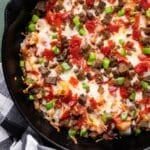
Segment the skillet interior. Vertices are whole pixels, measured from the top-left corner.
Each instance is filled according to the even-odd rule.
[[[99,143],[95,143],[89,139],[85,140],[81,139],[78,145],[73,144],[72,141],[67,138],[66,137],[64,129],[62,133],[57,133],[55,129],[52,128],[46,120],[41,117],[43,116],[34,110],[32,102],[27,101],[26,96],[22,92],[23,87],[22,83],[20,79],[21,75],[21,71],[19,65],[19,53],[20,43],[24,37],[20,33],[24,30],[25,26],[29,20],[31,11],[35,4],[36,4],[37,0],[12,0],[8,5],[5,11],[5,31],[3,39],[2,52],[2,60],[4,73],[7,85],[10,93],[15,103],[20,111],[33,129],[37,132],[48,141],[52,143],[62,149],[71,149],[78,150],[87,149],[98,150],[96,149],[107,150],[126,149],[130,150],[137,149],[143,149],[150,146],[150,133],[144,133],[139,136],[135,137],[136,136],[125,137],[119,140],[109,141],[103,141]],[[18,78],[15,82],[14,77]]]

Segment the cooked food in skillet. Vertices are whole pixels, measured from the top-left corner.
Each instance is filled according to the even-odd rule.
[[[76,136],[86,137],[90,137],[98,139],[112,139],[125,134],[138,134],[143,130],[150,130],[150,2],[147,0],[49,0],[45,1],[40,1],[35,8],[32,18],[27,27],[27,31],[24,39],[21,45],[20,51],[21,55],[20,65],[23,71],[23,75],[22,79],[27,87],[24,92],[29,94],[29,100],[34,102],[35,109],[43,113],[44,117],[59,131],[62,126],[68,128],[68,136],[73,139],[77,144]]]

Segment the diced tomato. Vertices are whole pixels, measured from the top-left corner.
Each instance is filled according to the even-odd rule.
[[[140,5],[145,9],[149,9],[150,7],[150,0],[139,0]]]
[[[139,29],[133,29],[133,31],[132,35],[133,39],[139,41],[141,36],[141,30]]]
[[[46,7],[47,12],[48,11],[52,9],[52,7],[53,9],[55,5],[57,1],[58,0],[49,0],[48,2],[47,0]]]
[[[125,10],[125,14],[128,19],[130,18],[132,9],[130,8],[126,8]]]
[[[88,6],[90,7],[94,5],[95,0],[86,0],[87,7]]]
[[[115,33],[113,32],[118,32],[120,27],[120,25],[112,24],[110,24],[107,28],[110,32]]]
[[[133,25],[133,29],[139,29],[140,27],[140,15],[136,15],[135,18],[134,24]]]
[[[100,48],[101,54],[102,52],[105,56],[109,56],[109,55],[111,52],[111,48],[108,46],[104,46],[106,47],[101,47],[101,50]]]
[[[87,30],[88,30],[89,33],[93,33],[94,32],[96,27],[96,23],[95,20],[88,20],[85,25]]]
[[[51,101],[54,97],[53,91],[52,90],[48,92],[50,93],[48,95],[43,98],[46,99],[47,102]]]
[[[77,86],[79,82],[75,77],[71,77],[69,81],[72,85],[72,86],[76,87]]]
[[[123,87],[120,87],[120,94],[122,98],[128,98],[129,97],[129,93],[127,89],[128,88]]]
[[[127,58],[121,55],[119,54],[121,53],[116,52],[117,60],[119,63],[124,62],[122,63],[127,63]]]
[[[69,118],[70,117],[70,113],[68,111],[64,112],[65,113],[61,116],[61,120],[65,120]]]
[[[128,50],[133,50],[133,46],[134,46],[133,42],[129,41],[127,41],[124,46],[125,49]]]
[[[80,51],[81,49],[80,50],[81,42],[81,38],[77,37],[78,36],[73,36],[69,44],[69,48],[71,56],[79,61],[80,61],[81,55]]]
[[[76,104],[78,99],[77,100],[77,95],[73,95],[71,90],[69,90],[68,94],[64,96],[61,100],[63,102],[67,104],[71,107],[72,107]]]
[[[139,112],[141,116],[146,114],[150,113],[150,107],[147,107],[143,110],[142,110]]]
[[[116,0],[108,0],[108,2],[112,4],[116,2]]]
[[[140,104],[149,105],[150,103],[150,98],[145,98],[136,102],[138,103],[136,104]]]
[[[61,13],[56,13],[48,12],[46,16],[46,19],[50,25],[54,25],[55,26],[60,27],[61,24],[65,21],[66,21],[66,20],[68,17],[70,13],[69,12]]]
[[[143,54],[139,55],[138,58],[142,61],[146,61],[150,62],[150,56],[147,56]]]
[[[135,72],[139,74],[139,75],[143,74],[143,73],[148,71],[149,66],[147,62],[143,62],[139,64],[135,67],[135,70],[134,68]]]
[[[62,104],[60,100],[57,100],[56,102],[56,106],[57,108],[61,108],[62,106]]]
[[[97,105],[97,103],[95,99],[93,98],[91,98],[90,101],[90,103],[93,109],[96,109]]]
[[[135,17],[135,21],[132,28],[133,28],[133,32],[132,35],[133,39],[138,41],[139,40],[141,35],[140,24],[140,15],[136,15]]]
[[[112,50],[115,46],[115,42],[113,40],[109,40],[108,43],[108,45]]]
[[[43,56],[45,56],[47,60],[52,60],[53,59],[55,55],[54,55],[53,51],[46,49],[45,50],[43,53]]]
[[[53,41],[49,44],[51,44],[51,47],[56,46],[58,43],[58,41]]]

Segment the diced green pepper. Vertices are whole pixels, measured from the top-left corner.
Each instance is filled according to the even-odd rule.
[[[126,51],[123,47],[120,52],[120,53],[122,56],[126,56]]]
[[[45,59],[41,57],[41,58],[38,59],[38,63],[40,64],[44,64],[45,60]]]
[[[61,68],[62,67],[64,71],[67,71],[71,69],[70,65],[67,63],[65,62],[61,64]]]
[[[89,64],[87,65],[94,65],[94,64],[96,60],[96,53],[92,52],[89,54],[89,55],[87,63]]]
[[[52,39],[57,39],[57,34],[53,34],[55,35],[52,35]]]
[[[86,129],[81,129],[80,134],[81,137],[87,137],[88,133]]]
[[[130,114],[132,118],[135,118],[136,117],[138,113],[137,109],[133,109],[135,110],[130,111]]]
[[[116,80],[117,85],[123,85],[125,81],[125,77],[118,77]]]
[[[123,112],[120,117],[121,117],[121,120],[126,120],[128,117],[128,113],[127,112]]]
[[[141,81],[141,85],[144,90],[147,90],[149,87],[150,86],[149,83],[145,81]]]
[[[112,119],[112,115],[110,113],[106,113],[106,111],[102,116],[101,118],[104,123],[106,124],[108,124],[106,123]]]
[[[150,55],[150,47],[147,47],[143,48],[143,53],[147,55]]]
[[[125,11],[126,10],[122,9],[118,11],[118,16],[120,17],[125,15]]]
[[[82,37],[83,36],[86,34],[86,30],[83,28],[82,27],[79,31],[79,33]]]
[[[113,13],[113,7],[111,6],[107,7],[106,7],[104,11],[106,14],[110,14]]]
[[[48,110],[49,110],[55,107],[56,99],[52,99],[51,101],[45,104],[45,108]]]
[[[35,99],[34,95],[29,95],[29,100],[34,100]]]
[[[82,83],[82,85],[83,89],[89,90],[87,89],[89,89],[89,85],[86,83]]]
[[[77,133],[77,131],[73,129],[70,129],[68,132],[69,137],[74,137]]]
[[[150,9],[149,9],[147,10],[146,11],[146,17],[150,18]]]
[[[124,43],[125,43],[123,39],[119,39],[119,43],[120,45],[124,45]]]
[[[106,58],[104,58],[102,62],[103,67],[104,69],[108,69],[110,65],[110,59]]]
[[[29,32],[33,32],[37,29],[36,28],[35,24],[31,23],[28,25],[28,30]]]
[[[95,61],[96,59],[96,53],[92,52],[89,54],[89,59],[88,57],[89,61]]]
[[[27,78],[26,81],[27,84],[33,84],[34,82],[35,81],[31,78]]]
[[[52,52],[53,50],[54,54],[59,54],[60,52],[59,48],[57,46],[53,46],[55,47],[52,47]]]
[[[130,100],[134,101],[136,96],[136,93],[134,92],[133,91],[129,97]]]
[[[33,15],[31,20],[32,20],[33,23],[37,23],[38,19],[39,21],[39,16],[35,15]]]
[[[23,60],[19,60],[21,61],[19,63],[20,67],[24,67],[25,63]]]
[[[81,25],[79,16],[75,16],[73,19],[73,22],[77,28],[78,27]]]

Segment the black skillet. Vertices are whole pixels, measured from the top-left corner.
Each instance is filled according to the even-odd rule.
[[[2,49],[2,61],[4,74],[9,91],[16,105],[20,112],[24,117],[32,128],[47,141],[55,145],[60,149],[86,150],[115,150],[119,149],[126,150],[141,150],[145,148],[150,147],[150,132],[144,133],[138,136],[129,136],[118,140],[108,141],[103,141],[96,143],[90,139],[79,139],[79,144],[75,145],[72,141],[68,139],[64,129],[61,133],[57,133],[55,129],[50,126],[48,122],[43,118],[41,114],[34,110],[33,104],[27,100],[27,98],[22,92],[23,86],[20,78],[22,74],[19,65],[19,47],[20,43],[23,39],[20,33],[24,30],[26,25],[30,18],[31,11],[34,7],[37,1],[38,0],[12,0],[7,6],[5,10],[5,30],[3,38]],[[15,77],[18,80],[14,80]]]

